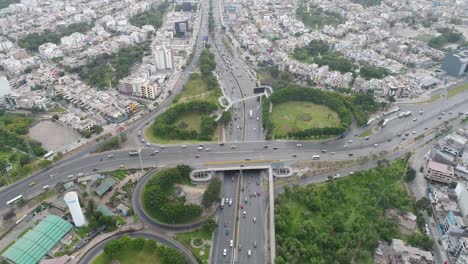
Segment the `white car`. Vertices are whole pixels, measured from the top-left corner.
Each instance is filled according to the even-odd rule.
[[[232,204],[232,198],[230,198],[228,203],[230,207]]]
[[[230,247],[233,247],[233,240],[230,240]]]
[[[206,150],[207,152],[211,150],[210,148],[205,148],[205,152]]]
[[[350,145],[353,141],[354,140],[349,140],[348,142]]]
[[[372,146],[376,147],[378,146],[378,145],[377,143]]]
[[[256,217],[253,217],[253,221],[255,224],[256,221]]]
[[[226,256],[227,254],[227,250],[225,249],[223,249],[223,256]]]
[[[297,147],[302,147],[302,144],[296,144]]]
[[[251,250],[247,250],[249,251],[247,253],[249,257],[251,254]]]
[[[188,146],[186,145],[182,145],[181,148],[186,148]]]

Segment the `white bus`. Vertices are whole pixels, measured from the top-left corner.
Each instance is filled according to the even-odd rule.
[[[13,204],[18,202],[19,201],[23,199],[23,196],[21,195],[19,195],[14,198],[6,202],[7,206],[9,206]]]
[[[53,154],[54,156],[54,151],[50,151],[46,153],[43,157],[45,159],[46,159],[52,156]]]
[[[221,208],[224,208],[225,200],[225,198],[221,198],[221,205],[220,203]]]
[[[320,159],[320,155],[313,155],[313,160],[319,160]]]

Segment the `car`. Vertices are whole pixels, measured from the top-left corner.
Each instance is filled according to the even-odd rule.
[[[378,147],[378,144],[377,143],[372,146],[377,147]]]
[[[248,202],[248,198],[246,196],[244,200],[245,200],[245,204],[246,203]]]
[[[182,145],[181,148],[186,148],[188,146],[186,145]]]
[[[142,138],[141,141],[143,143],[146,141]]]
[[[416,131],[411,132],[414,134],[416,134]]]
[[[228,203],[229,205],[230,206],[231,206],[233,201],[232,202],[232,198],[230,198]]]
[[[349,153],[348,156],[353,156],[354,154],[353,153]]]
[[[438,116],[438,119],[441,119],[442,117],[443,116]]]
[[[330,155],[335,155],[337,153],[333,152],[330,152]]]
[[[107,154],[107,158],[113,158],[115,156],[113,154],[109,154],[108,156]]]
[[[232,145],[234,146],[229,147],[232,149],[236,149],[236,146]]]
[[[243,209],[244,207],[243,203],[242,205],[241,203],[240,208]]]
[[[423,114],[424,112],[421,108],[419,111],[419,114]]]
[[[257,242],[255,240],[254,242],[254,248],[258,247],[257,246]]]
[[[227,225],[227,222],[225,220],[224,222],[224,227],[228,226]]]
[[[228,235],[229,235],[229,231],[231,230],[227,229],[226,228],[225,234]]]
[[[363,139],[368,140],[371,138],[368,136],[367,136]]]
[[[200,146],[196,148],[201,151],[202,149],[203,151],[203,147]]]
[[[398,135],[397,133],[398,137],[401,137],[402,133],[398,133]]]
[[[160,151],[157,150],[153,151],[153,154],[158,154],[159,152]]]
[[[246,211],[243,211],[243,216],[245,219],[246,213]]]
[[[298,143],[300,144],[296,144],[297,147],[302,147],[302,144]]]
[[[230,247],[233,247],[233,240],[230,240]]]
[[[205,152],[206,150],[207,152],[211,150],[210,148],[205,148]]]
[[[227,250],[225,249],[223,249],[223,256],[226,256],[227,254]]]
[[[253,217],[253,222],[256,223],[256,217]]]
[[[150,146],[150,142],[149,144],[147,141],[146,146]]]
[[[292,157],[297,157],[297,155],[295,154],[293,154]]]
[[[36,185],[36,182],[30,182],[29,185],[29,187],[32,187]]]
[[[73,173],[72,175],[68,175],[67,178],[73,178],[74,177]],[[51,174],[51,176],[52,176],[52,175]]]
[[[196,156],[195,154],[195,158],[199,158],[201,156],[197,154]]]
[[[350,174],[350,175],[355,173],[352,171],[348,173]]]
[[[260,185],[260,181],[257,181],[256,184],[258,187]]]
[[[77,176],[80,177],[84,176],[84,174],[82,173],[78,173]]]
[[[417,121],[417,118],[414,118],[413,121]]]
[[[251,254],[251,250],[247,250],[249,251],[247,253],[249,257]]]
[[[348,145],[344,145],[344,148],[348,148]]]
[[[256,128],[254,126],[253,130],[256,131]]]
[[[349,140],[348,142],[350,145],[353,141],[354,140]]]
[[[264,147],[266,150],[269,146],[268,145],[264,145]]]
[[[93,171],[98,171],[100,169],[96,168],[93,168]]]
[[[391,138],[387,138],[388,143],[389,142],[393,140]]]
[[[245,161],[250,161],[252,159],[248,158],[245,158]]]
[[[273,150],[277,150],[279,148],[275,147],[274,146]]]
[[[326,153],[328,151],[326,149],[322,149],[321,151],[322,153]]]
[[[242,247],[240,243],[238,246],[238,251],[241,251]]]

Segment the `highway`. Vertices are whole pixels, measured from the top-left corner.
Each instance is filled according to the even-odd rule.
[[[347,138],[337,140],[321,141],[265,141],[226,143],[222,146],[216,143],[204,144],[211,151],[199,151],[196,146],[190,145],[185,148],[177,145],[165,146],[150,146],[141,150],[141,162],[139,156],[129,156],[128,150],[120,150],[102,153],[90,154],[66,160],[57,164],[48,170],[35,174],[28,178],[7,186],[0,188],[0,200],[6,201],[20,194],[28,198],[42,192],[42,186],[47,185],[52,186],[59,182],[72,180],[66,176],[82,173],[86,175],[98,172],[117,170],[121,164],[128,168],[149,168],[184,163],[196,168],[226,164],[226,162],[240,164],[249,164],[256,160],[264,161],[266,163],[279,160],[287,162],[311,159],[312,155],[321,155],[321,160],[348,160],[350,152],[356,158],[394,149],[398,145],[405,146],[409,139],[413,139],[427,129],[437,129],[450,119],[460,119],[457,112],[466,111],[465,101],[468,100],[468,92],[448,100],[440,111],[433,104],[419,106],[424,109],[424,115],[418,116],[418,120],[413,122],[411,118],[403,118],[394,120],[377,134],[371,136],[368,141],[354,136],[352,132]],[[407,140],[401,140],[405,136],[398,137],[399,132],[410,132]],[[0,203],[0,211],[6,208],[6,203]],[[442,110],[446,112],[441,119],[437,118]],[[35,186],[29,188],[29,182],[37,182]],[[106,157],[110,154],[114,155],[113,159]],[[327,150],[327,153],[321,153],[321,150]],[[298,148],[296,144],[303,144]],[[347,143],[352,139],[353,143]],[[154,151],[160,152],[154,155]],[[92,171],[95,167],[98,171]],[[452,115],[448,114],[452,110]],[[416,134],[411,133],[416,130]],[[348,144],[348,148],[343,147]]]
[[[236,218],[236,209],[238,205],[237,196],[237,192],[239,185],[239,178],[236,172],[229,171],[224,173],[223,178],[223,183],[221,193],[221,195],[226,201],[223,207],[218,211],[218,227],[215,232],[212,251],[212,263],[232,263],[235,251],[235,246],[231,247],[230,240],[234,242]],[[226,249],[226,256],[224,256],[224,249]],[[228,203],[231,199],[233,204]]]
[[[266,250],[267,244],[264,242],[267,241],[267,203],[268,199],[267,192],[263,187],[263,179],[267,174],[266,170],[256,170],[254,171],[243,171],[241,179],[244,191],[241,191],[240,200],[244,208],[239,208],[238,239],[236,243],[238,249],[241,248],[237,255],[236,260],[239,263],[266,263]]]

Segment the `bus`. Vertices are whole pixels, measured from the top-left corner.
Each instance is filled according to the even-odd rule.
[[[127,153],[130,155],[128,156],[135,156],[139,155],[139,152],[137,151],[131,151]]]
[[[225,198],[221,198],[221,205],[220,203],[221,208],[224,208],[225,200]]]
[[[9,206],[18,202],[19,200],[20,202],[23,198],[23,196],[21,195],[19,195],[10,200],[6,202],[7,206]]]
[[[313,160],[319,160],[320,159],[320,155],[313,155]]]
[[[53,154],[54,156],[54,151],[50,151],[46,153],[43,157],[45,159],[46,159],[52,156]]]

